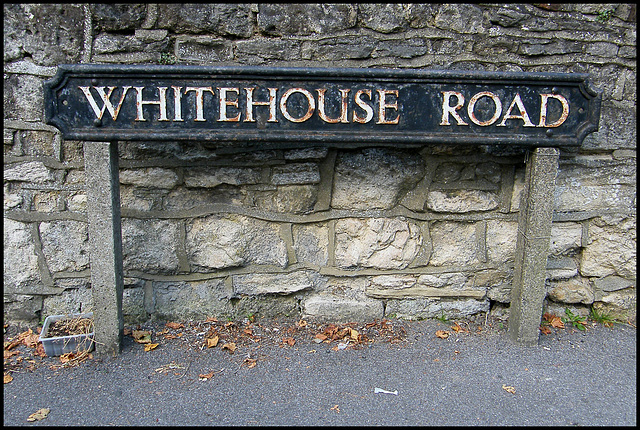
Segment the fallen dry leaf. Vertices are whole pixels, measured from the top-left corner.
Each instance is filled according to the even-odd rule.
[[[39,343],[35,349],[33,353],[33,354],[37,356],[44,357],[46,356],[46,351],[45,353],[44,345],[41,343]]]
[[[357,342],[358,340],[359,333],[356,330],[349,328],[350,336],[353,340]]]
[[[10,383],[13,379],[13,378],[10,373],[5,373],[4,376],[4,384]]]
[[[23,343],[28,347],[35,348],[37,345],[39,341],[39,335],[37,334],[30,334],[23,339]]]
[[[151,332],[147,331],[135,330],[133,331],[132,332],[132,336],[137,343],[151,343]]]
[[[287,338],[282,339],[282,342],[288,344],[289,346],[293,346],[295,343],[296,342],[294,338],[289,337]]]
[[[72,352],[71,352],[64,354],[60,355],[59,360],[60,358],[61,363],[66,363],[74,359],[77,356]]]
[[[319,333],[315,335],[315,338],[319,339],[321,342],[327,339],[328,337],[325,335],[321,333]]]
[[[252,368],[256,366],[257,360],[258,359],[253,359],[247,358],[243,361],[243,365],[246,365],[248,369],[249,368]]]
[[[449,337],[449,332],[443,330],[439,330],[435,332],[435,335],[440,338],[445,339]]]
[[[299,320],[296,324],[297,326],[303,328],[301,327],[305,327],[307,326],[307,322],[301,319],[302,320]]]
[[[180,323],[170,322],[168,322],[164,325],[169,328],[174,329],[184,328],[184,325]]]
[[[207,322],[218,322],[218,319],[213,317],[209,317],[204,321]]]
[[[219,336],[215,336],[212,338],[208,338],[206,339],[207,347],[210,348],[217,346],[217,345],[219,341]]]
[[[502,387],[504,390],[512,394],[515,394],[516,392],[515,388],[511,386],[507,386],[503,384]]]
[[[552,333],[551,329],[549,327],[545,326],[540,326],[539,328],[541,333],[544,335],[547,335]]]
[[[465,330],[456,322],[454,322],[454,324],[451,328],[457,333],[463,332]]]
[[[549,324],[555,328],[565,328],[564,324],[559,316],[553,315],[548,313],[544,313],[543,317]]]
[[[21,353],[19,350],[10,351],[8,350],[4,350],[4,359],[6,359],[12,356],[17,355]]]
[[[205,381],[213,377],[214,376],[214,372],[213,371],[207,374],[199,374],[199,378],[201,381]]]
[[[233,342],[229,342],[231,343],[227,343],[223,344],[222,349],[226,349],[230,351],[230,353],[233,353],[236,349],[237,348],[235,343]]]
[[[30,422],[45,419],[51,410],[47,408],[43,408],[30,415],[26,420]]]
[[[253,333],[252,329],[248,328],[245,328],[243,331],[244,334],[251,336],[253,336]]]
[[[147,352],[152,350],[158,347],[160,345],[158,344],[149,343],[144,345],[144,351]]]
[[[340,413],[340,410],[337,404],[335,405],[331,408],[330,409],[330,410],[334,410],[336,413]]]

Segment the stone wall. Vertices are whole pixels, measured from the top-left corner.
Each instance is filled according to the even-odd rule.
[[[588,136],[580,149],[562,148],[556,190],[548,273],[547,309],[560,314],[566,306],[584,315],[590,307],[635,321],[636,301],[636,8],[626,4],[568,5],[415,5],[393,4],[322,5],[220,4],[31,5],[5,4],[4,13],[4,320],[34,323],[51,314],[87,310],[91,305],[90,274],[82,142],[62,140],[56,129],[44,124],[42,84],[64,63],[243,65],[314,67],[381,67],[548,72],[588,72],[603,95],[600,131]],[[344,320],[368,320],[392,316],[412,318],[465,316],[481,312],[504,313],[510,300],[520,192],[523,186],[525,149],[484,145],[470,147],[427,145],[419,149],[375,148],[344,150],[329,147],[222,154],[207,145],[145,142],[119,142],[125,284],[124,311],[127,323],[157,318],[244,317],[250,314]]]

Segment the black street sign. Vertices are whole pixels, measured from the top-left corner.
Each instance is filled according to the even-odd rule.
[[[65,139],[99,141],[138,140],[207,141],[227,145],[269,146],[323,143],[357,146],[372,144],[392,145],[434,143],[469,144],[497,144],[539,146],[579,146],[586,135],[598,129],[601,95],[588,85],[588,74],[446,71],[424,70],[235,67],[95,65],[60,65],[57,74],[44,85],[46,122],[60,129]]]

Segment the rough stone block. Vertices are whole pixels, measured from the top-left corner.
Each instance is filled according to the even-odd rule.
[[[428,193],[426,204],[427,208],[435,212],[440,212],[463,213],[475,211],[489,211],[498,208],[498,197],[495,193],[479,190],[453,190],[449,191],[432,191]]]
[[[510,222],[502,220],[487,220],[486,241],[487,257],[491,262],[504,263],[510,261],[514,261],[515,257],[515,250],[518,228],[517,222]]]
[[[261,176],[261,168],[229,167],[216,167],[214,168],[200,168],[186,169],[184,181],[186,187],[192,187],[213,188],[222,184],[241,185],[256,184],[260,182]]]
[[[589,225],[589,237],[588,244],[583,251],[579,270],[582,275],[588,277],[604,277],[610,275],[616,275],[624,278],[635,279],[636,275],[636,226],[635,217],[628,217],[620,215],[611,215],[593,219]]]
[[[572,278],[578,274],[577,264],[573,257],[559,257],[550,255],[547,260],[547,272],[546,279],[551,281],[555,280],[568,279]]]
[[[276,185],[291,185],[312,184],[316,184],[320,182],[320,175],[318,165],[314,163],[299,163],[295,164],[288,164],[281,166],[274,166],[272,169],[271,182]]]
[[[3,287],[5,294],[10,293],[18,293],[23,292],[25,288],[40,286],[42,285],[42,279],[39,271],[38,260],[35,247],[35,240],[33,236],[31,225],[6,218],[4,218],[4,255],[3,278]]]
[[[43,295],[36,295],[5,294],[3,298],[4,302],[3,311],[4,322],[7,323],[13,322],[20,326],[28,325],[34,329],[40,323],[40,314],[43,304]]]
[[[356,24],[356,6],[344,4],[260,4],[258,9],[257,22],[259,31],[272,36],[293,35],[330,34],[352,27]]]
[[[261,264],[287,267],[287,253],[286,246],[279,234],[279,226],[255,219],[232,215],[225,218],[214,216],[195,219],[187,224],[186,239],[186,250],[192,264],[205,269],[216,269],[241,266],[248,264]]]
[[[369,298],[353,298],[336,295],[328,292],[324,292],[306,297],[301,303],[302,313],[302,318],[310,320],[336,323],[349,322],[369,322],[375,320],[380,320],[384,315],[383,305],[381,301]]]
[[[568,303],[574,303],[591,304],[594,300],[594,293],[588,280],[580,277],[567,280],[551,281],[548,294],[549,298],[557,302]]]
[[[92,10],[92,17],[97,30],[112,31],[132,30],[138,28],[144,22],[146,15],[146,6],[143,4],[93,4],[91,8]]]
[[[358,23],[362,26],[384,34],[392,33],[400,31],[408,26],[405,8],[406,6],[402,4],[358,4]]]
[[[443,315],[448,318],[462,318],[482,312],[488,312],[490,308],[490,302],[487,300],[468,299],[464,300],[449,300],[434,298],[427,298],[425,299],[410,299],[388,300],[385,311],[385,316],[393,316],[404,319],[415,320],[440,317]]]
[[[136,270],[148,273],[176,273],[179,268],[178,248],[180,241],[179,224],[171,220],[160,220],[123,218],[122,222],[123,258],[123,266],[125,270]]]
[[[45,183],[54,181],[55,177],[53,171],[46,167],[42,161],[30,161],[28,162],[11,165],[4,172],[4,180],[7,181],[33,182],[34,183]]]
[[[182,62],[202,64],[209,64],[215,62],[223,62],[232,60],[233,56],[232,45],[228,42],[222,39],[214,37],[206,36],[191,37],[179,36],[176,41],[176,47],[175,52],[178,59]]]
[[[348,218],[336,221],[335,230],[335,259],[337,267],[350,268],[373,267],[382,269],[405,268],[413,261],[421,247],[423,239],[420,227],[416,224],[396,219],[356,219]]]
[[[550,253],[557,256],[564,255],[573,255],[577,253],[582,244],[582,225],[577,223],[569,223],[554,223],[551,228],[550,249]]]
[[[293,243],[293,248],[296,254],[297,262],[304,263],[320,266],[326,266],[328,261],[329,233],[328,228],[326,224],[317,225],[313,224],[309,225],[304,224],[292,226]]]
[[[231,297],[231,292],[222,279],[211,279],[213,280],[186,282],[154,281],[153,286],[154,317],[159,319],[190,318],[203,319],[210,316],[223,315],[227,314],[229,310],[228,298]]]
[[[404,193],[414,187],[422,178],[424,174],[424,161],[418,154],[414,154],[390,150],[373,148],[352,152],[344,152],[339,154],[336,161],[332,201],[331,205],[335,208],[356,209],[386,209],[394,206]]]
[[[292,61],[299,60],[301,56],[302,41],[296,40],[282,40],[270,38],[257,38],[259,39],[241,40],[234,42],[234,60],[242,64],[255,65],[269,63],[276,61]]]
[[[443,221],[441,222],[435,222],[431,227],[431,232],[432,252],[429,264],[434,266],[453,265],[465,265],[478,263],[476,228],[475,223],[466,223]]]
[[[58,295],[44,296],[42,314],[44,316],[69,314],[89,312],[92,310],[92,292],[90,287],[84,286],[85,287],[72,288],[66,289]]]
[[[305,60],[324,61],[360,60],[370,58],[376,44],[376,39],[363,35],[356,38],[349,36],[339,36],[320,39],[312,44],[308,43],[303,44],[301,51],[301,59]]]
[[[301,271],[282,274],[259,273],[242,275],[234,275],[232,279],[234,295],[254,295],[277,294],[285,295],[305,290],[313,289],[315,284],[314,277],[310,272]]]
[[[69,271],[74,272],[81,271],[89,268],[89,243],[87,222],[64,220],[60,221],[44,222],[40,223],[39,229],[42,246],[42,250],[47,262],[50,272],[56,272]]]
[[[249,191],[245,202],[250,206],[255,206],[263,210],[281,213],[303,214],[313,212],[318,198],[318,187],[309,185],[291,185],[289,186],[278,186],[276,190],[264,190]]]
[[[179,181],[177,174],[173,171],[169,169],[149,167],[151,168],[134,169],[136,170],[127,169],[120,171],[120,184],[131,184],[139,187],[158,188],[170,189],[175,187]]]
[[[253,34],[251,9],[249,4],[159,4],[157,27],[170,30],[176,33],[210,33],[222,36],[249,37]]]

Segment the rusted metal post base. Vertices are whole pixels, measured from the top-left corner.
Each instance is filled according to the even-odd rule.
[[[84,142],[85,173],[89,235],[91,278],[96,349],[96,354],[116,356],[120,352],[124,326],[122,310],[123,278],[120,199],[117,143],[109,142]]]
[[[514,276],[511,299],[509,322],[509,335],[514,342],[524,345],[537,345],[544,301],[546,294],[545,284],[547,260],[550,244],[550,235],[552,220],[555,180],[558,168],[559,152],[558,148],[536,148],[531,154],[526,166],[525,185],[520,202]]]

